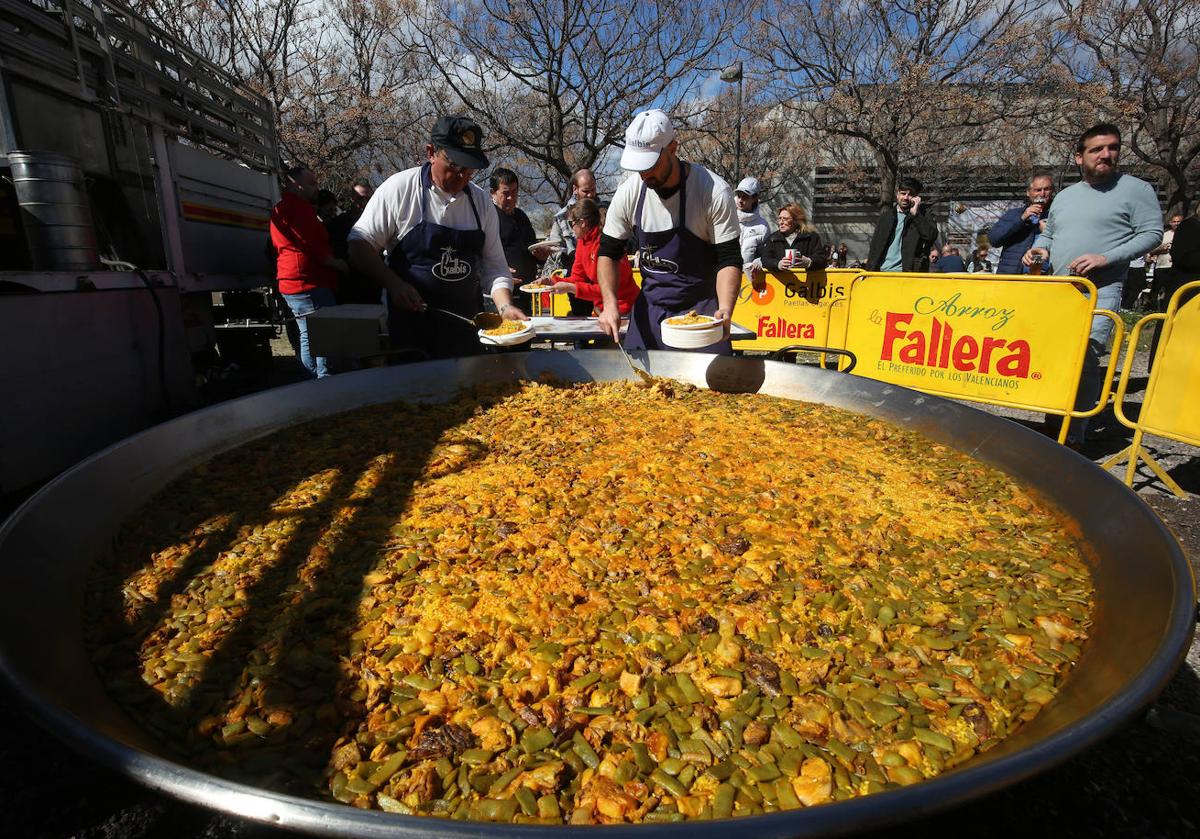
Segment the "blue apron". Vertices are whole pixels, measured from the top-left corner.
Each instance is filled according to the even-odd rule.
[[[420,175],[421,221],[406,233],[389,253],[389,268],[416,288],[427,305],[457,313],[469,319],[481,310],[482,298],[479,265],[485,237],[476,207],[467,186],[459,200],[467,201],[475,218],[477,230],[457,230],[427,220],[427,194],[432,185],[429,163],[422,167]],[[473,326],[434,312],[410,312],[401,310],[389,302],[389,330],[394,346],[418,346],[434,358],[448,358],[482,354],[484,350]]]
[[[641,186],[634,214],[634,232],[638,246],[642,286],[631,312],[629,327],[623,343],[627,349],[675,349],[661,344],[661,322],[666,318],[693,310],[702,315],[713,315],[719,308],[716,293],[717,266],[715,246],[692,233],[686,226],[686,196],[687,170],[681,172],[679,195],[678,226],[664,231],[647,232],[641,226],[647,186]],[[726,339],[715,344],[692,351],[732,355],[731,341]]]

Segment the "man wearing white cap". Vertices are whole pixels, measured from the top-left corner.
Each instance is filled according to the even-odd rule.
[[[617,260],[625,258],[625,243],[631,236],[637,240],[643,289],[632,309],[625,346],[632,349],[662,349],[660,326],[662,319],[693,310],[725,321],[725,338],[703,351],[730,355],[729,327],[741,280],[740,229],[733,192],[724,180],[700,166],[677,158],[678,142],[667,114],[656,109],[639,113],[627,129],[621,167],[638,173],[640,178],[629,178],[618,187],[608,212],[599,248],[598,277],[604,304],[598,320],[602,331],[620,341],[617,292],[618,284]]]
[[[739,182],[735,191],[735,199],[738,210],[738,219],[741,230],[740,243],[744,273],[754,285],[759,281],[762,268],[758,255],[760,245],[766,240],[770,233],[770,228],[758,209],[761,186],[756,178],[746,177]]]

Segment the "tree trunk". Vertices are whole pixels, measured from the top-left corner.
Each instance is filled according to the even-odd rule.
[[[898,168],[894,159],[882,150],[876,150],[875,154],[877,169],[880,177],[879,196],[880,207],[890,206],[894,202],[898,172]]]

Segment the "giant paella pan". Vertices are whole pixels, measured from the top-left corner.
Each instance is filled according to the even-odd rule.
[[[576,824],[607,822],[606,831],[823,836],[899,819],[989,792],[1057,763],[1102,738],[1152,700],[1181,662],[1192,631],[1195,592],[1189,567],[1174,539],[1136,495],[1083,459],[1026,429],[960,405],[868,380],[770,362],[651,352],[644,359],[670,400],[688,390],[682,411],[726,411],[704,393],[742,394],[739,409],[786,418],[793,399],[850,412],[822,418],[833,426],[864,426],[882,446],[908,453],[912,470],[957,500],[978,477],[983,520],[1028,512],[1034,496],[1057,510],[1086,564],[1086,579],[1074,579],[1066,561],[1040,554],[1013,579],[1003,550],[967,555],[966,578],[993,576],[1001,583],[987,635],[969,639],[961,618],[986,611],[972,590],[956,603],[950,582],[929,574],[919,616],[897,614],[909,593],[898,564],[891,580],[864,581],[865,568],[890,549],[921,577],[920,538],[881,513],[848,522],[875,550],[845,553],[832,540],[804,550],[850,585],[838,591],[782,560],[788,547],[730,517],[703,524],[703,540],[665,535],[640,574],[582,551],[560,558],[568,576],[523,579],[542,591],[487,591],[491,565],[516,565],[511,540],[488,544],[484,563],[468,532],[440,566],[426,564],[406,529],[372,536],[396,565],[378,565],[363,548],[342,557],[363,621],[396,616],[388,585],[428,612],[340,635],[341,650],[312,635],[324,620],[320,596],[305,631],[258,622],[253,633],[278,632],[274,650],[327,688],[349,673],[358,687],[334,698],[318,696],[312,685],[271,681],[278,664],[253,637],[238,641],[249,652],[230,684],[203,685],[211,651],[179,626],[222,627],[226,616],[242,614],[255,569],[239,566],[237,581],[210,574],[201,608],[187,604],[200,584],[165,586],[142,569],[119,566],[142,521],[186,476],[216,497],[256,477],[206,472],[210,458],[259,439],[260,464],[290,455],[271,441],[313,435],[311,447],[346,445],[313,420],[402,399],[408,406],[456,404],[472,417],[520,382],[601,383],[628,379],[629,367],[613,352],[506,355],[370,371],[273,391],[191,414],[124,441],[70,470],[24,504],[0,531],[0,657],[6,675],[41,723],[73,746],[168,794],[247,818],[329,835],[465,835],[576,831]],[[304,750],[280,751],[279,736],[300,715],[314,733],[344,727],[339,738],[310,735],[326,800],[293,795],[279,764],[304,764]],[[121,681],[120,630],[157,597],[176,608],[169,628],[141,635],[130,659],[136,684]],[[697,442],[686,447],[698,460],[656,465],[653,448],[605,477],[611,486],[623,468],[687,486],[679,469],[721,471],[720,457]],[[482,642],[463,629],[450,653],[437,638],[491,612],[499,625],[528,628],[539,608],[551,616],[542,640],[511,633]],[[471,496],[411,501],[440,537],[465,517],[485,518]],[[980,467],[930,473],[910,431],[965,463],[964,452],[1030,492],[1006,489]],[[418,471],[451,475],[476,455],[469,437],[442,441]],[[632,521],[617,492],[588,500],[630,526],[591,535],[623,560]],[[562,623],[588,611],[590,593],[603,589],[615,606],[597,633]],[[311,507],[321,488],[318,474],[273,501],[281,516]],[[776,510],[776,526],[792,514],[769,492],[718,479],[738,499]],[[515,499],[526,518],[547,513],[560,486]],[[512,449],[539,457],[562,442],[531,418],[532,445]],[[1029,524],[1012,552],[1029,554],[1045,526]],[[1025,591],[1058,581],[1048,612]],[[301,576],[275,580],[280,603],[301,590]],[[244,539],[265,551],[280,534],[258,529]],[[585,531],[542,546],[550,568],[556,545],[579,545]],[[882,485],[888,472],[864,460],[854,466]],[[492,529],[519,541],[521,523],[504,520]],[[355,485],[344,510],[366,500],[372,487]],[[505,483],[506,465],[469,481]],[[171,569],[180,557],[160,550],[151,563]],[[706,575],[711,584],[686,587],[679,574]],[[1018,704],[998,714],[991,699],[1016,696]],[[799,450],[771,469],[803,466]],[[224,710],[204,718],[203,695]],[[885,638],[905,640],[899,651],[881,649]],[[317,545],[343,523],[325,522]],[[1020,656],[1041,666],[1003,668]],[[850,640],[862,641],[871,655],[846,648]],[[799,602],[816,618],[803,628]],[[205,521],[188,544],[203,542]]]

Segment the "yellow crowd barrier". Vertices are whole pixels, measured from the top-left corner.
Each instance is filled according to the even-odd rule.
[[[1141,319],[1131,331],[1124,365],[1114,400],[1114,413],[1119,421],[1135,431],[1131,445],[1102,464],[1105,469],[1128,459],[1124,482],[1131,488],[1139,459],[1180,498],[1188,495],[1142,447],[1143,435],[1148,433],[1200,447],[1200,280],[1182,285],[1174,294],[1165,313],[1151,314]],[[1145,325],[1161,320],[1162,335],[1154,358],[1141,409],[1136,419],[1129,418],[1124,411],[1124,403],[1139,336]]]
[[[744,276],[733,318],[734,322],[756,334],[757,339],[733,342],[734,350],[752,350],[771,351],[799,344],[815,346],[836,346],[830,340],[841,340],[846,314],[846,304],[851,283],[860,272],[856,269],[829,269],[805,273],[782,271],[764,274],[761,291],[755,291],[749,279]]]
[[[861,272],[856,269],[829,269],[807,273],[783,271],[763,273],[762,291],[755,291],[749,278],[743,275],[733,318],[734,323],[756,334],[757,338],[732,342],[735,350],[771,351],[798,344],[817,346],[833,346],[827,342],[836,336],[838,341],[844,330],[845,305],[851,281]],[[635,269],[633,275],[635,282],[641,287],[642,278],[639,270]]]
[[[1074,405],[1094,313],[1111,318],[1116,324],[1115,347],[1119,348],[1125,327],[1118,316],[1106,310],[1095,310],[1096,288],[1087,278],[1010,275],[882,273],[861,272],[850,285],[843,347],[858,356],[856,374],[948,397],[1064,416],[1058,440],[1065,441],[1070,418],[1097,414],[1107,401],[1112,386],[1106,384],[1095,407],[1077,412]],[[1119,352],[1114,352],[1106,382],[1110,382]]]
[[[1123,322],[1115,312],[1094,309],[1097,297],[1094,283],[1083,277],[1013,275],[865,272],[858,269],[829,269],[817,272],[766,272],[761,290],[755,291],[748,277],[743,277],[733,321],[756,334],[758,339],[733,342],[734,350],[770,351],[796,345],[850,350],[857,358],[856,374],[952,398],[1035,411],[1063,417],[1057,440],[1064,442],[1072,419],[1094,416],[1107,405],[1125,331]],[[1097,404],[1083,411],[1074,407],[1093,317],[1109,317],[1115,324],[1113,349]]]

